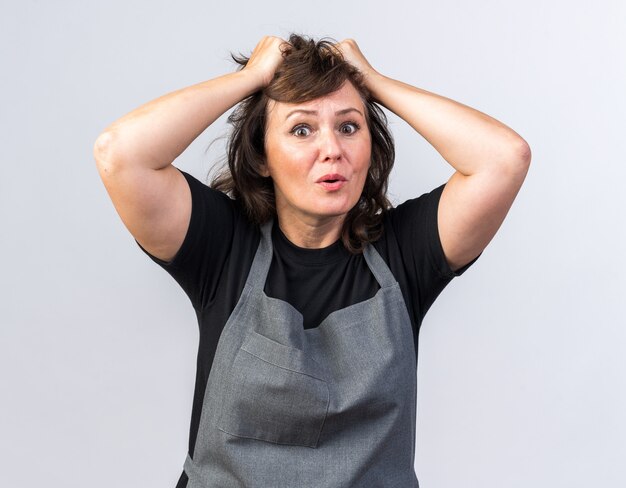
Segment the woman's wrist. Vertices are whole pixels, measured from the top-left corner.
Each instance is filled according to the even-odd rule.
[[[389,78],[377,71],[372,69],[366,73],[363,73],[365,86],[366,86],[375,102],[382,103],[384,88],[385,84],[389,82]]]
[[[263,89],[265,86],[265,82],[262,74],[253,69],[249,68],[244,68],[232,74],[235,79],[238,79],[245,91],[246,95],[242,99],[258,91]]]

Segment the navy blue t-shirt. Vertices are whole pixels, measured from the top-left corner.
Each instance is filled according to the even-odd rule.
[[[260,228],[248,220],[239,202],[216,190],[212,189],[191,175],[179,169],[188,182],[192,197],[192,211],[188,230],[180,250],[169,263],[152,255],[135,241],[146,254],[173,277],[188,296],[196,312],[199,328],[199,344],[196,379],[189,438],[189,454],[193,455],[205,389],[220,335],[241,294],[261,237]],[[332,312],[371,298],[380,289],[361,254],[348,253],[340,240],[323,249],[304,249],[291,243],[276,224],[272,226],[273,257],[265,287],[266,295],[288,302],[302,314],[305,328],[315,327]],[[415,352],[417,358],[419,329],[427,311],[444,288],[453,278],[464,273],[481,255],[457,271],[452,271],[445,258],[438,233],[437,210],[444,183],[431,191],[401,204],[385,213],[383,235],[373,245],[387,264],[400,286],[412,322]],[[188,478],[183,471],[176,488],[186,488]]]

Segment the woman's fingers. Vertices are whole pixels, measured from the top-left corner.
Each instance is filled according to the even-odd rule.
[[[354,39],[346,39],[336,44],[336,47],[340,50],[346,61],[358,69],[362,73],[365,86],[369,89],[373,95],[376,91],[384,77],[372,67],[363,54]]]
[[[377,73],[364,56],[354,39],[346,39],[336,44],[336,46],[341,52],[344,57],[348,62],[359,70],[365,77],[367,79],[369,75]]]
[[[261,80],[262,86],[267,86],[271,81],[277,68],[279,67],[283,60],[282,51],[283,44],[288,42],[281,38],[273,36],[264,36],[258,43],[254,49],[244,69],[257,73]]]

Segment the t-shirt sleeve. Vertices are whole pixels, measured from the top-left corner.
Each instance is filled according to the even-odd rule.
[[[152,260],[172,276],[185,292],[196,310],[200,310],[216,290],[220,269],[228,254],[234,225],[234,211],[232,200],[222,192],[213,189],[186,172],[177,168],[183,175],[188,183],[191,192],[192,206],[190,221],[185,238],[179,250],[171,261],[164,261],[151,254],[135,240],[140,249]]]
[[[392,215],[392,223],[402,253],[402,257],[413,296],[417,295],[422,318],[446,285],[454,278],[460,276],[468,270],[480,256],[482,252],[471,261],[455,272],[451,269],[445,257],[439,235],[437,215],[440,198],[446,183],[416,198],[408,200],[395,208]]]

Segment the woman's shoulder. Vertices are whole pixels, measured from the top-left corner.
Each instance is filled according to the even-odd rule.
[[[254,224],[247,216],[240,203],[223,192],[213,188],[188,172],[177,168],[183,175],[188,183],[191,192],[192,206],[187,232],[181,248],[172,265],[183,266],[183,261],[190,262],[194,266],[207,260],[205,256],[210,256],[210,261],[221,262],[237,247],[234,241],[243,242],[250,240],[257,243],[260,233],[259,226]]]
[[[226,193],[213,187],[209,184],[199,180],[197,177],[183,170],[178,169],[188,181],[192,196],[192,210],[202,215],[208,220],[214,219],[231,221],[255,234],[259,233],[259,226],[252,221],[247,214],[241,201],[233,198]]]
[[[203,182],[193,175],[179,168],[177,168],[184,176],[188,183],[193,196],[196,196],[202,199],[209,200],[215,200],[225,205],[236,206],[237,202],[225,193],[211,187],[210,184]]]
[[[216,297],[223,286],[233,286],[241,281],[243,284],[260,238],[260,228],[247,218],[239,203],[222,192],[212,188],[188,172],[179,169],[189,183],[192,196],[192,210],[187,232],[179,251],[173,260],[169,262],[161,261],[144,250],[149,257],[167,271],[182,287],[188,295],[196,309],[202,309]],[[244,277],[237,280],[237,276]]]
[[[437,209],[438,203],[446,183],[443,183],[429,191],[423,193],[418,196],[407,199],[398,205],[388,210],[386,213],[387,218],[391,220],[404,220],[412,217],[416,215],[422,214],[430,210]]]

